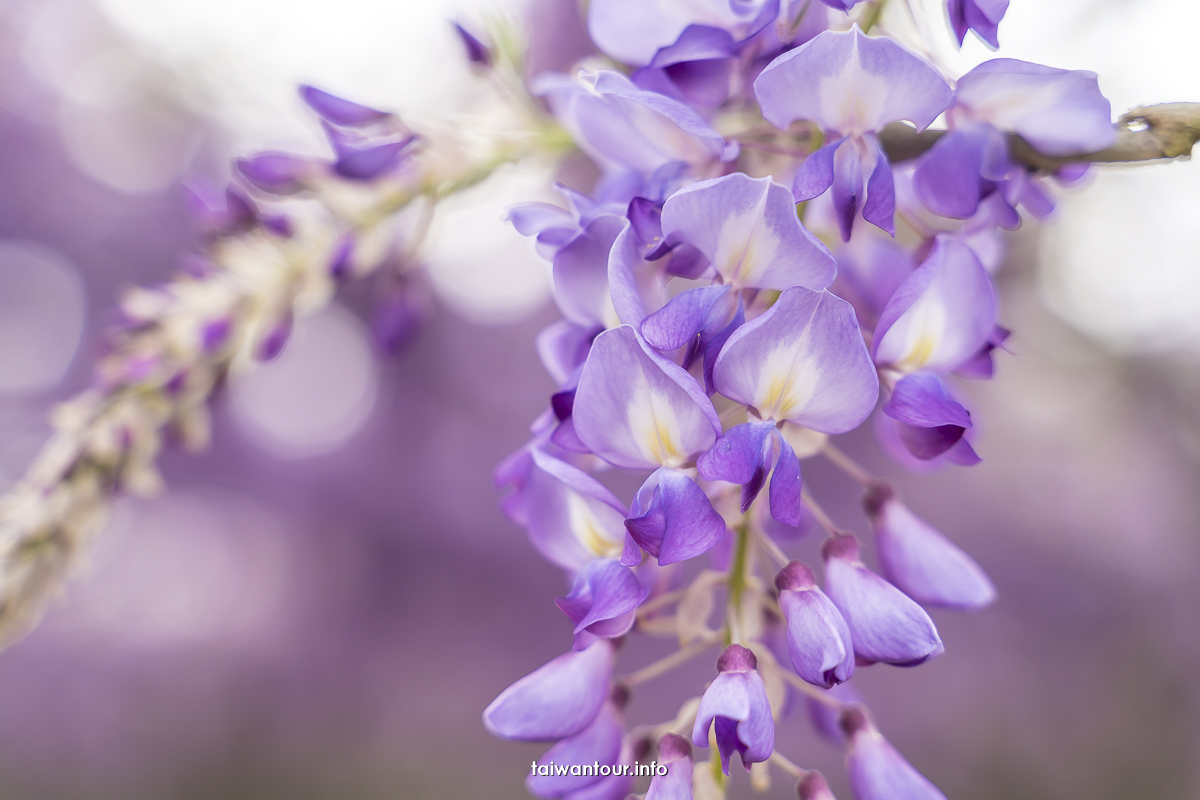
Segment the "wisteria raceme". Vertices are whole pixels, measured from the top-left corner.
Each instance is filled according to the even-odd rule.
[[[884,0],[678,2],[592,0],[585,20],[597,50],[630,70],[533,75],[530,86],[597,169],[595,186],[560,187],[567,206],[515,205],[509,219],[553,265],[553,296],[563,316],[540,335],[537,350],[557,386],[527,445],[496,470],[507,513],[527,530],[538,552],[568,571],[571,591],[557,602],[573,623],[574,651],[639,633],[675,635],[683,645],[679,652],[611,679],[626,693],[719,644],[725,644],[712,682],[681,694],[677,719],[626,729],[625,748],[654,751],[673,771],[648,783],[646,798],[724,797],[735,752],[760,789],[769,763],[797,780],[800,798],[833,798],[825,778],[773,750],[786,684],[806,693],[819,732],[847,752],[849,783],[858,800],[943,797],[879,734],[851,681],[856,669],[919,665],[947,647],[923,606],[976,610],[993,602],[997,592],[980,565],[902,503],[890,487],[828,441],[871,420],[882,450],[904,467],[969,466],[981,460],[972,441],[978,421],[967,408],[959,382],[992,378],[1008,337],[992,277],[1003,258],[1002,231],[1018,226],[1023,212],[1041,220],[1053,207],[1053,180],[1068,184],[1119,137],[1093,74],[997,58],[956,79],[922,59],[923,44],[881,36]],[[819,454],[861,485],[880,571],[868,567],[858,538],[836,526],[803,483],[801,462]],[[514,714],[517,695],[544,725],[578,728],[581,698],[598,714],[589,725],[612,729],[599,678],[579,679],[572,697],[527,692],[536,672],[506,690],[484,716],[491,731],[510,738],[529,738],[494,725],[497,705]],[[970,29],[994,48],[1008,0],[948,0],[946,33],[961,43]],[[787,553],[802,526],[824,528],[822,577]],[[613,470],[631,471],[643,485],[626,503],[604,487]],[[556,743],[544,758],[556,758],[591,735],[587,728]],[[1029,164],[1029,152],[1062,162],[1050,171]],[[710,759],[693,763],[688,737]],[[942,118],[947,129],[919,134]]]
[[[300,93],[328,136],[328,159],[270,151],[239,160],[233,186],[191,197],[204,252],[187,257],[174,281],[128,294],[91,389],[55,411],[55,435],[23,482],[0,500],[0,634],[9,638],[30,625],[121,493],[159,490],[155,461],[168,435],[196,448],[208,441],[208,403],[227,379],[282,352],[299,316],[326,303],[342,282],[378,274],[376,333],[389,351],[409,341],[428,309],[419,251],[435,204],[516,160],[574,161],[558,188],[563,205],[514,202],[507,218],[552,266],[553,299],[562,317],[537,336],[537,352],[556,385],[526,444],[495,469],[505,515],[524,528],[534,551],[564,571],[562,653],[507,687],[483,712],[483,725],[497,737],[547,744],[526,785],[539,798],[622,800],[640,786],[626,766],[654,759],[666,769],[640,784],[649,800],[725,797],[735,753],[759,789],[775,768],[796,781],[800,798],[831,800],[828,782],[775,748],[789,688],[803,693],[818,734],[847,753],[847,781],[858,800],[944,797],[879,732],[852,677],[863,670],[918,666],[955,645],[943,641],[925,607],[979,610],[998,595],[982,567],[829,439],[868,427],[884,455],[915,471],[980,462],[962,381],[992,379],[1010,337],[993,280],[1005,252],[1002,232],[1053,210],[1055,185],[1075,183],[1090,163],[1185,156],[1200,137],[1200,114],[1190,104],[1136,110],[1115,127],[1095,74],[998,57],[956,77],[920,56],[935,49],[890,25],[882,0],[590,0],[584,20],[594,49],[575,53],[576,70],[528,75],[512,32],[453,23],[475,76],[510,93],[513,129],[479,149],[445,131],[414,131],[398,115],[305,86]],[[652,724],[632,720],[631,699],[645,684],[721,647],[710,683],[680,688],[675,718]],[[804,480],[818,454],[863,489],[869,541],[835,524]],[[969,30],[995,48],[1009,0],[945,0],[945,35],[961,44]],[[640,634],[678,638],[680,650],[630,671],[618,671],[623,639]],[[576,775],[550,766],[602,762],[609,773]]]

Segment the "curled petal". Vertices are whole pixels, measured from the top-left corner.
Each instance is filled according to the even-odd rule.
[[[585,650],[568,652],[554,659],[505,689],[483,712],[483,722],[489,732],[501,738],[525,740],[548,740],[561,739],[578,733],[594,720],[609,692],[614,656],[613,646],[606,640],[598,640]]]
[[[968,30],[974,30],[981,39],[993,48],[999,47],[998,36],[998,26],[1009,6],[1009,0],[948,0],[947,6],[951,24],[960,45],[964,42]]]

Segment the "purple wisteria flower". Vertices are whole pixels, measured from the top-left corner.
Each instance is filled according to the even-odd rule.
[[[813,685],[828,689],[849,679],[854,671],[854,652],[850,632],[845,620],[837,608],[817,585],[811,568],[801,562],[792,561],[775,576],[775,584],[779,594],[778,600],[786,621],[788,650],[793,667],[799,676]]]
[[[849,239],[857,215],[894,235],[895,195],[891,168],[875,134],[890,122],[908,120],[922,130],[949,106],[953,92],[938,71],[888,38],[869,37],[855,25],[849,32],[826,32],[775,59],[754,82],[754,91],[766,120],[784,131],[797,119],[816,122],[832,139],[805,160],[796,175],[793,190],[797,201],[811,200],[832,187],[838,225],[844,241]]]
[[[485,727],[494,735],[502,738],[524,740],[557,740],[572,736],[583,730],[596,718],[609,694],[614,656],[613,646],[606,639],[598,639],[583,651],[572,651],[559,656],[508,687],[484,710],[483,719]]]
[[[883,412],[899,424],[899,436],[909,451],[919,459],[930,460],[954,448],[962,453],[962,461],[970,463],[973,452],[962,436],[972,425],[969,412],[951,394],[942,377],[973,361],[988,346],[995,329],[996,301],[992,281],[971,248],[948,237],[938,237],[928,258],[901,284],[881,314],[873,336],[873,356],[881,371],[898,376]]]
[[[702,476],[709,480],[723,480],[749,487],[742,495],[742,510],[748,508],[774,466],[770,487],[771,515],[780,522],[795,526],[800,522],[800,465],[793,448],[778,431],[777,423],[790,423],[827,434],[847,432],[860,425],[870,413],[878,398],[878,383],[851,305],[826,291],[816,292],[798,286],[784,291],[769,310],[732,333],[716,359],[712,381],[721,394],[750,408],[761,422],[750,422],[725,432],[713,447],[696,462]]]
[[[900,666],[915,666],[941,654],[945,650],[933,622],[922,608],[898,589],[868,569],[860,560],[857,540],[850,534],[841,534],[826,541],[821,549],[825,564],[825,592],[841,612],[849,628],[857,662],[863,664],[882,662]]]
[[[718,675],[709,686],[702,697],[692,732],[692,743],[699,747],[709,746],[709,729],[713,727],[724,773],[729,775],[729,760],[733,752],[738,752],[747,770],[755,763],[767,760],[774,748],[774,723],[763,680],[757,671],[757,659],[749,649],[733,643],[724,650],[717,662]]]
[[[879,732],[860,709],[852,708],[843,713],[842,726],[848,739],[847,769],[854,796],[860,800],[946,800],[945,795],[914,768]]]
[[[996,59],[981,64],[958,81],[953,105],[946,111],[950,131],[917,161],[913,185],[923,204],[937,214],[955,219],[969,219],[982,209],[994,223],[1010,230],[1019,225],[1018,205],[1040,219],[1051,212],[1055,202],[1026,168],[1011,162],[1006,132],[1016,133],[1045,155],[1062,156],[1095,152],[1110,146],[1115,139],[1110,103],[1100,92],[1096,74],[1085,71],[1068,71],[1011,59]]]
[[[976,562],[937,530],[911,512],[886,485],[876,485],[868,491],[864,504],[873,528],[877,552],[884,576],[895,586],[923,605],[948,607],[971,610],[982,608],[994,601],[996,594],[994,586]]]
[[[811,770],[802,778],[797,787],[798,800],[836,800],[825,779],[820,771]]]

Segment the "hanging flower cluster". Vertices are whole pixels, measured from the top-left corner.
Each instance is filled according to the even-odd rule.
[[[828,440],[872,421],[879,446],[903,465],[976,464],[973,416],[958,393],[959,380],[988,379],[1009,332],[1000,325],[992,273],[1004,256],[1000,232],[1053,209],[1052,181],[1076,181],[1083,168],[1037,171],[1012,155],[1015,137],[1049,158],[1090,154],[1115,144],[1116,132],[1095,75],[1000,58],[954,80],[893,38],[871,35],[887,0],[715,0],[591,0],[586,25],[598,50],[624,67],[537,76],[531,84],[600,176],[588,195],[560,185],[564,205],[528,204],[512,208],[509,219],[553,265],[553,294],[562,316],[537,338],[538,354],[558,386],[525,445],[496,470],[507,515],[524,527],[537,553],[569,573],[569,591],[558,599],[571,649],[508,687],[484,712],[485,726],[500,738],[554,742],[527,781],[538,798],[619,799],[635,790],[636,774],[620,767],[656,757],[670,772],[649,782],[646,800],[723,797],[734,753],[761,789],[770,761],[797,780],[801,798],[832,798],[825,780],[774,749],[788,687],[805,693],[824,732],[846,749],[849,780],[859,800],[943,798],[883,737],[850,682],[855,670],[876,664],[915,667],[946,648],[925,608],[980,609],[996,598],[991,581],[971,558]],[[802,461],[822,454],[862,485],[878,572],[866,566],[859,537],[836,527],[804,485]],[[677,719],[630,727],[624,707],[637,686],[721,646],[711,684],[682,689]],[[959,42],[971,29],[992,46],[1008,1],[950,0],[946,12]],[[678,637],[680,651],[631,673],[613,674],[620,641],[637,632]],[[947,129],[915,156],[889,154],[889,140],[915,137],[941,118]],[[817,567],[787,555],[801,532],[824,527]],[[605,485],[614,470],[631,471],[644,482],[626,503]],[[610,774],[563,774],[564,764],[611,764]]]

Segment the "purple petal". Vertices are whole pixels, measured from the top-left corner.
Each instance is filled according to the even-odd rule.
[[[343,177],[353,180],[367,181],[372,180],[396,168],[405,156],[405,150],[414,140],[411,136],[401,139],[368,146],[348,152],[337,159],[334,165],[334,171]]]
[[[866,191],[863,179],[865,162],[869,155],[867,146],[863,139],[844,139],[834,154],[834,177],[831,196],[840,233],[843,241],[850,241],[854,223],[864,202]]]
[[[646,342],[664,352],[671,351],[692,341],[704,327],[715,303],[730,292],[730,287],[717,285],[686,290],[668,302],[665,306],[649,316],[642,322],[641,333]]]
[[[771,516],[779,522],[792,527],[798,526],[802,520],[801,505],[801,493],[802,485],[800,463],[792,447],[783,437],[779,435],[780,452],[770,483],[769,496]]]
[[[858,547],[853,535],[843,534],[826,541],[822,549],[825,565],[825,592],[842,614],[850,630],[856,659],[860,663],[884,662],[901,666],[914,666],[943,653],[944,648],[931,619],[920,606],[882,578],[869,570],[858,558]]]
[[[797,285],[816,290],[827,287],[836,275],[836,264],[831,253],[799,222],[792,193],[768,177],[752,179],[740,172],[715,179],[695,183],[675,193],[664,204],[662,219],[663,231],[668,243],[687,242],[702,252],[726,282],[738,288],[744,287],[783,290]]]
[[[972,610],[982,608],[993,602],[996,596],[995,588],[978,564],[937,530],[915,515],[901,501],[891,498],[869,510],[875,534],[876,548],[883,573],[891,583],[921,604]]]
[[[776,58],[755,80],[754,87],[764,118],[783,131],[795,120],[810,120],[842,135],[861,135],[878,131],[891,122],[907,119],[923,130],[950,104],[953,94],[946,81],[935,68],[886,37],[868,37],[856,25],[848,32],[825,31],[805,44]]]
[[[996,300],[991,279],[970,247],[952,239],[939,236],[927,260],[905,280],[882,313],[874,335],[874,356],[877,364],[892,366],[903,371],[925,370],[942,373],[952,371],[975,355],[986,342],[994,327],[996,312]]]
[[[852,790],[857,800],[946,800],[945,795],[907,762],[900,753],[871,726],[864,726],[851,736],[847,757],[847,772]]]
[[[520,489],[527,518],[524,523],[532,544],[548,560],[567,569],[576,570],[598,557],[614,557],[621,552],[625,541],[624,519],[627,513],[618,499],[606,488],[592,477],[575,467],[534,448],[530,453],[530,466],[528,476]]]
[[[324,119],[334,124],[354,127],[384,120],[393,117],[391,113],[378,110],[341,98],[311,86],[300,86],[300,92],[304,101]]]
[[[963,131],[951,131],[939,139],[930,150],[918,160],[913,177],[913,187],[922,203],[935,214],[953,219],[968,219],[976,213],[986,190],[982,174],[989,127],[979,126]]]
[[[883,407],[884,414],[908,425],[925,428],[955,426],[966,429],[972,426],[970,414],[963,406],[953,399],[944,383],[937,375],[927,372],[920,372],[906,375],[895,385],[891,397]]]
[[[602,332],[595,340],[580,378],[573,411],[576,432],[592,451],[614,465],[630,468],[678,467],[688,462],[694,455],[711,447],[720,431],[719,419],[703,389],[683,369],[649,349],[628,325]]]
[[[556,303],[566,319],[582,327],[604,326],[613,321],[608,282],[608,265],[610,252],[617,237],[627,223],[619,217],[605,215],[596,218],[576,237],[568,244],[560,249],[553,259],[554,296]]]
[[[541,331],[536,338],[536,347],[540,360],[554,382],[561,386],[581,367],[585,360],[596,332],[594,329],[582,328],[564,320],[557,320]]]
[[[719,673],[702,696],[692,733],[692,743],[700,747],[707,747],[709,729],[715,723],[721,760],[725,774],[729,775],[729,756],[736,749],[748,769],[750,764],[766,760],[774,749],[774,725],[762,678],[754,668],[744,671],[726,671]],[[726,652],[740,645],[731,645]]]
[[[836,800],[821,772],[811,769],[799,782],[797,789],[799,800]],[[830,3],[833,0],[825,0]]]
[[[556,775],[551,763],[555,765],[578,765],[599,763],[610,765],[618,762],[624,731],[624,726],[621,712],[613,702],[606,702],[592,722],[580,732],[560,741],[548,750],[536,763],[548,767],[549,775],[530,774],[526,780],[526,787],[535,796],[543,798],[558,798],[569,792],[575,791],[598,781],[601,777],[597,775]]]
[[[912,456],[922,461],[929,461],[945,454],[963,440],[965,428],[957,425],[944,425],[932,427],[915,426],[897,422],[897,430],[901,443]]]
[[[691,746],[687,739],[677,734],[669,733],[660,738],[658,744],[658,763],[667,767],[666,775],[653,775],[644,800],[693,800],[692,785],[694,767]]]
[[[556,603],[575,623],[574,633],[578,633],[596,623],[621,617],[636,609],[649,593],[649,587],[643,585],[632,571],[614,559],[598,559],[585,565],[577,575],[570,593],[565,597],[556,599]]]
[[[1100,92],[1096,74],[1091,72],[1062,70],[1012,59],[994,59],[979,66],[958,80],[952,119],[964,116],[972,120],[990,123],[998,128],[1018,133],[1040,152],[1053,157],[1093,152],[1109,147],[1116,139],[1111,119],[1111,104]]]
[[[739,484],[746,484],[753,478],[756,471],[764,469],[764,450],[767,439],[775,428],[774,422],[751,422],[734,427],[722,434],[710,449],[697,458],[698,473],[707,481],[719,480]]]
[[[724,535],[726,528],[723,518],[714,510],[708,497],[692,479],[680,472],[663,468],[653,473],[639,491],[632,517],[625,522],[627,530],[641,548],[657,558],[659,564],[663,566],[692,558],[711,550]]]
[[[613,307],[621,323],[625,325],[640,326],[646,315],[646,290],[642,283],[649,277],[646,262],[635,231],[630,225],[618,235],[611,249],[608,264],[608,284]]]
[[[863,218],[886,232],[891,236],[895,236],[894,214],[896,203],[892,172],[887,157],[879,143],[873,136],[867,141],[875,154],[875,162],[866,187],[866,197],[862,209]]]
[[[252,184],[262,190],[277,194],[285,194],[294,192],[303,188],[303,181],[314,169],[314,161],[283,153],[268,153],[260,154],[247,159],[236,159],[235,164],[239,172]]]
[[[685,5],[657,0],[593,0],[588,7],[588,31],[593,41],[602,52],[620,62],[635,66],[649,65],[661,49],[671,49],[692,26],[705,26],[710,32],[704,32],[700,45],[711,47],[717,42],[716,35],[723,33],[732,45],[734,33],[739,37],[751,32],[762,3],[710,3]],[[697,47],[685,41],[680,48]]]
[[[832,186],[835,178],[834,169],[836,152],[846,139],[838,139],[824,145],[805,159],[795,176],[792,189],[796,202],[803,202],[819,196]]]
[[[947,5],[951,24],[961,46],[968,30],[974,30],[980,38],[993,48],[999,47],[998,36],[998,25],[1008,8],[1009,0],[949,0]]]
[[[835,605],[814,583],[811,569],[799,562],[791,562],[776,578],[780,606],[786,620],[788,649],[793,667],[799,676],[809,683],[825,689],[847,681],[854,673],[854,651],[849,627]]]
[[[878,398],[878,382],[851,306],[833,294],[796,287],[783,292],[770,310],[733,332],[720,354],[714,367],[714,382],[722,395],[755,408],[763,419],[788,420],[824,433],[842,433],[857,427],[869,414]]]
[[[491,53],[488,47],[478,38],[471,33],[460,24],[455,22],[454,27],[465,48],[468,60],[472,63],[484,67],[489,67],[491,63]]]
[[[490,733],[501,738],[527,740],[546,740],[561,739],[578,733],[594,720],[608,695],[614,658],[614,650],[607,640],[598,640],[585,650],[568,652],[554,659],[505,689],[483,712],[483,723]]]

